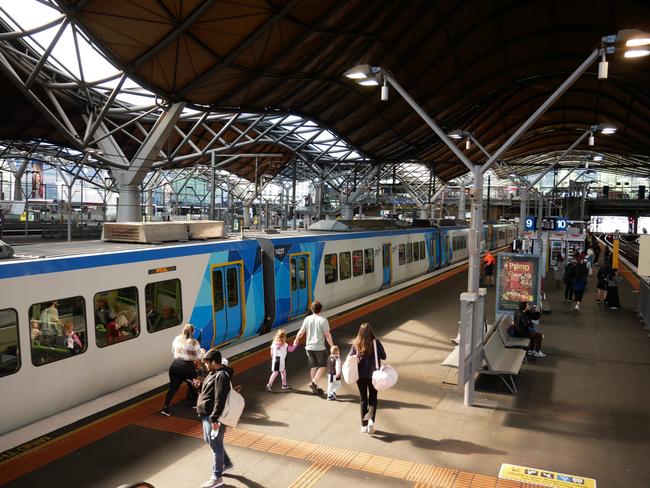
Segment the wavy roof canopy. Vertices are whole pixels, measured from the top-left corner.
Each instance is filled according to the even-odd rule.
[[[144,86],[165,97],[219,109],[252,112],[274,110],[304,115],[331,129],[369,157],[382,161],[413,159],[434,162],[439,176],[448,179],[467,171],[394,90],[388,102],[380,102],[377,88],[353,86],[341,74],[354,65],[367,63],[389,69],[398,81],[446,130],[462,129],[473,132],[488,150],[494,151],[598,45],[601,37],[627,27],[650,30],[650,3],[644,0],[576,0],[571,2],[526,0],[472,1],[467,0],[390,2],[322,0],[159,1],[137,0],[56,0],[60,7],[74,19],[111,59]],[[595,64],[535,125],[504,157],[508,161],[538,153],[566,149],[588,125],[600,122],[619,126],[617,136],[598,139],[598,151],[608,154],[647,156],[650,149],[650,60],[624,60],[611,56],[608,81],[597,81]],[[483,159],[477,150],[467,153],[476,163]]]

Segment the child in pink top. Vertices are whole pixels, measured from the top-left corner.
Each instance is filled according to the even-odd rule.
[[[285,363],[287,352],[293,352],[296,348],[293,346],[287,346],[285,329],[279,329],[275,336],[270,348],[272,363],[272,372],[266,387],[267,391],[272,392],[272,385],[279,372],[281,374],[283,390],[290,390],[291,388],[287,382],[286,369]]]

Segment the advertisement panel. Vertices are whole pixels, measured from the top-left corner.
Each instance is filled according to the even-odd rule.
[[[517,312],[520,302],[533,302],[540,306],[540,287],[541,283],[540,260],[538,255],[522,254],[498,254],[497,277],[497,312]]]
[[[31,188],[30,199],[44,199],[43,167],[41,162],[32,161],[31,166],[32,175]]]

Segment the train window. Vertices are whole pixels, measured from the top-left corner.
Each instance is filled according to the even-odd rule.
[[[417,261],[420,260],[419,246],[417,242],[416,242],[414,243],[413,244],[413,261]]]
[[[337,259],[337,254],[326,254],[324,258],[325,272],[325,284],[329,283],[336,282],[338,278]]]
[[[161,281],[147,284],[145,288],[145,296],[146,302],[151,302],[152,313],[156,313],[156,318],[150,325],[148,320],[147,328],[149,332],[156,332],[173,327],[180,324],[182,320],[182,306],[181,285],[180,280],[176,279]]]
[[[399,258],[399,265],[407,264],[406,263],[406,253],[405,248],[406,248],[405,244],[399,244],[398,250]]]
[[[339,275],[341,280],[349,279],[351,276],[351,252],[340,252],[339,255]]]
[[[297,288],[296,264],[296,259],[290,259],[290,283],[291,291],[295,291]]]
[[[411,263],[413,260],[413,254],[412,243],[407,243],[406,246],[406,259],[407,263]]]
[[[363,250],[352,251],[352,268],[353,276],[358,276],[363,275],[363,270],[364,266],[363,259]]]
[[[20,359],[18,337],[18,330],[17,326],[18,320],[16,311],[13,309],[0,310],[0,377],[6,376],[17,372],[20,367]],[[36,328],[32,330],[32,338],[35,334],[40,335],[40,330]]]
[[[224,301],[223,284],[223,269],[218,268],[213,270],[213,302],[214,312],[222,311],[225,305]]]
[[[373,273],[374,271],[374,251],[371,247],[370,249],[365,249],[365,253],[364,251],[365,257],[365,273]]]
[[[426,248],[425,241],[421,241],[419,242],[420,254],[420,259],[425,259],[426,257]]]
[[[82,296],[47,301],[35,304],[29,308],[30,325],[32,341],[31,343],[32,363],[37,366],[61,360],[85,352],[87,345],[87,336],[85,312],[85,301]]]
[[[138,291],[136,287],[129,287],[97,293],[94,298],[94,315],[96,335],[96,343],[99,348],[137,337],[140,331],[138,300]],[[147,321],[153,320],[155,312],[151,306],[147,303]]]
[[[227,287],[228,303],[228,307],[233,307],[239,304],[239,284],[237,279],[238,277],[237,268],[229,267],[226,272]]]

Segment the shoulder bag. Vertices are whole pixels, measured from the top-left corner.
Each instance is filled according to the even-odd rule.
[[[388,389],[395,385],[398,378],[398,373],[392,366],[385,364],[379,367],[379,360],[377,352],[376,339],[373,343],[374,349],[376,370],[372,373],[372,383],[375,389],[380,390]]]
[[[358,379],[358,355],[348,355],[345,361],[342,365],[341,369],[343,378],[346,383],[350,384],[355,383]]]
[[[219,418],[220,423],[230,427],[236,427],[237,424],[241,416],[245,406],[245,401],[242,395],[234,389],[232,383],[230,383],[230,390],[227,396],[223,410]],[[230,379],[229,375],[225,371],[223,372]]]

